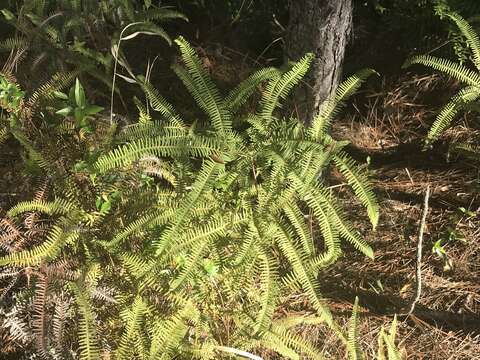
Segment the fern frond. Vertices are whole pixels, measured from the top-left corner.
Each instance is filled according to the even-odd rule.
[[[33,303],[34,312],[33,319],[33,324],[32,324],[35,335],[35,337],[37,348],[42,358],[48,358],[47,340],[46,327],[46,312],[45,308],[47,300],[48,288],[49,283],[48,278],[42,274],[37,277],[37,281],[36,285],[35,296]]]
[[[319,141],[326,132],[334,116],[336,116],[345,105],[346,101],[354,94],[367,79],[369,77],[374,74],[378,74],[374,69],[364,69],[349,77],[339,85],[334,95],[323,104],[318,115],[314,118],[310,132],[312,139]]]
[[[446,59],[438,58],[433,56],[427,55],[418,55],[420,56],[415,56],[408,60],[404,65],[405,68],[413,64],[419,64],[427,66],[436,70],[444,73],[452,77],[461,82],[471,86],[480,87],[480,74],[477,73],[460,64],[451,61]]]
[[[307,226],[305,222],[305,218],[302,212],[296,203],[297,202],[293,202],[285,207],[284,206],[284,211],[290,222],[293,226],[299,238],[305,252],[309,257],[315,253],[315,247],[311,233]]]
[[[458,14],[453,12],[449,12],[444,15],[453,20],[465,38],[469,47],[472,52],[473,56],[473,62],[478,70],[480,71],[480,42],[479,38],[477,34],[470,24]]]
[[[397,329],[397,319],[395,314],[394,320],[393,320],[388,333],[387,335],[385,332],[382,335],[387,348],[388,359],[391,360],[400,360],[403,358],[402,357],[399,350],[398,349],[395,344],[396,333]]]
[[[188,18],[183,14],[169,7],[164,6],[166,7],[154,8],[149,8],[145,13],[146,19],[151,20],[163,21],[167,20],[180,19],[188,22]]]
[[[160,113],[165,119],[169,121],[173,124],[177,126],[183,126],[183,121],[177,113],[172,105],[159,93],[157,89],[150,84],[150,83],[145,81],[141,84],[142,88],[146,95],[152,109]]]
[[[16,49],[26,49],[28,46],[28,42],[26,39],[19,37],[15,37],[11,38],[8,38],[1,41],[0,42],[0,51],[10,51]]]
[[[469,86],[463,89],[456,95],[443,107],[429,131],[427,137],[427,142],[432,142],[438,139],[441,133],[449,126],[456,116],[460,110],[461,110],[467,105],[477,100],[480,96],[480,82],[477,86]]]
[[[292,268],[296,278],[301,285],[316,311],[318,311],[319,315],[323,317],[328,324],[332,324],[332,316],[330,312],[318,296],[319,285],[317,280],[313,277],[305,266],[307,262],[307,257],[303,252],[303,251],[294,245],[291,240],[292,236],[291,231],[283,225],[277,223],[277,231],[276,235],[278,244],[284,255],[288,260]]]
[[[304,354],[309,359],[321,360],[326,359],[312,344],[298,336],[279,326],[274,326],[270,332],[265,333],[263,343],[273,350],[290,359],[300,359],[300,354]]]
[[[229,93],[225,100],[226,105],[233,115],[236,113],[240,107],[244,105],[248,99],[255,91],[260,84],[265,81],[274,78],[278,78],[281,76],[281,72],[275,68],[264,68],[254,73],[244,80],[236,87]]]
[[[277,263],[262,251],[259,256],[260,262],[259,261],[260,284],[260,302],[261,308],[256,317],[255,322],[254,333],[262,333],[270,327],[274,313],[277,301],[277,288],[276,283],[278,275],[277,272]]]
[[[187,320],[196,321],[199,315],[198,312],[191,303],[187,303],[180,311],[165,321],[157,321],[154,326],[150,350],[149,355],[149,359],[153,359],[162,358],[160,359],[171,358],[169,355],[174,350],[180,346],[180,342],[186,334],[189,328],[186,323]]]
[[[215,129],[221,137],[226,137],[231,131],[231,114],[227,109],[223,101],[219,91],[203,67],[201,62],[195,51],[183,37],[179,37],[175,41],[179,47],[189,76],[184,76],[180,78],[185,84],[200,107],[204,110]]]
[[[175,215],[175,220],[162,235],[159,241],[154,244],[156,248],[156,255],[159,256],[166,249],[173,237],[177,236],[177,232],[180,230],[191,210],[201,198],[204,193],[209,189],[210,189],[214,180],[217,176],[221,168],[221,165],[209,160],[204,163],[198,175],[196,180],[192,186],[191,190],[186,197],[182,201]]]
[[[30,266],[37,265],[41,262],[50,260],[55,258],[65,244],[75,242],[79,236],[77,232],[65,233],[61,228],[54,226],[47,237],[47,240],[43,243],[31,249],[12,253],[4,257],[0,258],[0,266],[10,265],[23,266]]]
[[[6,213],[11,217],[15,217],[20,214],[28,212],[39,212],[44,213],[50,215],[65,215],[76,208],[76,205],[64,199],[57,199],[53,201],[48,201],[38,200],[21,202],[17,204]]]
[[[137,296],[132,305],[127,311],[122,314],[125,324],[125,328],[121,337],[119,346],[116,352],[119,360],[123,359],[128,360],[134,358],[135,344],[138,343],[137,338],[143,336],[141,329],[145,316],[150,310],[145,301],[139,296]]]
[[[299,83],[308,70],[313,59],[313,54],[307,54],[293,65],[291,69],[280,77],[278,80],[276,79],[270,81],[265,91],[260,104],[261,108],[260,115],[265,121],[271,121],[271,119],[274,109],[280,105],[280,101],[286,98],[294,86]]]
[[[312,259],[309,263],[313,270],[319,270],[333,263],[341,254],[339,234],[335,223],[332,219],[331,215],[317,198],[313,196],[307,196],[306,199],[307,203],[313,211],[319,223],[320,229],[324,239],[325,252]]]
[[[363,359],[363,355],[361,350],[359,346],[358,321],[358,297],[356,297],[349,323],[348,328],[348,344],[349,360],[359,360]]]
[[[169,209],[164,211],[157,211],[144,215],[140,217],[136,220],[126,226],[122,231],[115,235],[111,241],[103,243],[104,246],[111,249],[117,247],[121,243],[136,233],[138,234],[143,232],[147,227],[154,225],[163,225],[167,223],[171,220],[174,214],[174,209]]]
[[[342,152],[333,156],[334,161],[340,171],[345,177],[348,183],[352,188],[360,201],[366,208],[374,230],[376,228],[379,218],[379,207],[371,185],[368,178],[367,174],[360,170],[355,161],[345,153]]]
[[[139,139],[117,148],[106,154],[101,156],[94,165],[99,172],[105,172],[112,169],[129,165],[135,161],[147,155],[153,155],[161,157],[180,157],[186,155],[190,155],[198,157],[207,157],[213,154],[220,152],[220,148],[215,138],[183,136],[185,137],[165,137]]]
[[[70,288],[73,293],[78,306],[78,309],[81,315],[81,318],[79,322],[79,328],[78,332],[80,353],[80,360],[99,360],[101,359],[95,324],[95,319],[91,304],[89,303],[86,290],[83,285],[75,283],[70,283]]]
[[[321,189],[312,189],[306,196],[307,200],[313,197],[318,199],[319,203],[325,208],[327,213],[332,219],[336,225],[341,236],[351,243],[354,247],[365,255],[370,258],[374,257],[373,251],[369,245],[359,236],[358,232],[354,230],[351,224],[347,221],[337,205],[333,201],[328,194],[324,193]]]

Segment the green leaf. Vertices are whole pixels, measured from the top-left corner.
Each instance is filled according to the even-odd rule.
[[[68,95],[62,92],[58,91],[54,91],[53,93],[55,97],[60,98],[58,99],[68,100]]]
[[[108,199],[108,201],[103,202],[100,208],[100,212],[103,213],[107,213],[111,208],[111,203]]]
[[[86,102],[85,93],[83,88],[78,78],[76,79],[75,90],[75,101],[78,107],[84,108],[86,106]]]
[[[102,111],[104,108],[100,106],[94,105],[87,105],[85,109],[84,110],[86,116],[94,115],[95,114]]]
[[[57,111],[56,114],[62,115],[62,116],[66,117],[70,115],[72,113],[73,109],[73,108],[69,106],[67,107],[66,107]]]

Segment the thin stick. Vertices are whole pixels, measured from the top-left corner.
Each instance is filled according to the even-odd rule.
[[[424,202],[424,207],[421,221],[420,225],[418,241],[417,248],[416,275],[416,295],[412,303],[409,311],[407,315],[411,315],[413,312],[418,301],[420,300],[422,288],[422,275],[421,271],[422,261],[422,251],[424,230],[426,222],[427,213],[428,213],[430,190],[430,186],[428,185],[426,190]]]
[[[120,34],[118,43],[116,48],[113,49],[112,53],[115,59],[114,66],[112,84],[111,96],[110,101],[110,124],[113,124],[113,119],[114,97],[115,89],[117,70],[118,60],[120,48],[121,43],[123,39],[123,35],[126,30],[132,26],[142,23],[140,22],[135,22],[127,25],[123,28]]]

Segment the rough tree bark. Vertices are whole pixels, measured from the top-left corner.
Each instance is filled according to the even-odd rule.
[[[349,39],[352,27],[352,0],[291,0],[290,9],[290,16],[286,41],[286,54],[289,60],[297,60],[308,52],[314,53],[315,57],[309,72],[304,80],[307,85],[301,86],[297,93],[297,99],[303,105],[297,110],[307,124],[318,112],[325,100],[334,93],[341,78],[342,68],[346,45]]]

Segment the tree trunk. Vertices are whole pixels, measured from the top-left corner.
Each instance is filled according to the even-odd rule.
[[[290,17],[286,42],[286,54],[289,60],[297,60],[309,52],[316,54],[305,80],[306,85],[301,86],[297,92],[298,111],[304,122],[309,123],[318,112],[325,100],[334,93],[341,78],[342,67],[346,47],[352,27],[352,0],[291,0],[290,9]]]

